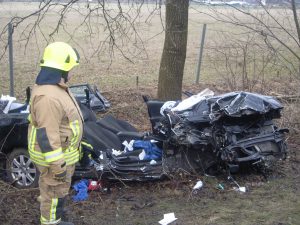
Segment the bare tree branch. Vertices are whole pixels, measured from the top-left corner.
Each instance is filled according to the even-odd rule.
[[[273,51],[273,57],[277,57],[276,63],[277,63],[276,67],[284,68],[299,79],[300,57],[299,46],[300,48],[300,40],[297,26],[298,20],[296,8],[294,8],[294,12],[292,12],[292,3],[290,8],[286,7],[280,10],[277,8],[273,9],[272,6],[266,6],[260,5],[260,8],[248,8],[238,7],[230,5],[228,10],[222,10],[214,7],[208,7],[209,11],[199,10],[199,8],[193,7],[192,9],[211,18],[215,21],[233,26],[235,31],[237,26],[244,29],[239,29],[240,33],[236,35],[241,35],[243,30],[246,31],[244,37],[247,33],[255,33],[261,36],[263,42],[269,49]],[[232,28],[226,32],[233,34]],[[233,11],[229,11],[230,8]]]
[[[134,59],[140,57],[142,52],[148,58],[143,38],[139,33],[135,25],[139,23],[142,7],[146,4],[144,0],[137,2],[132,1],[131,5],[128,4],[124,10],[124,4],[119,0],[114,4],[118,7],[111,7],[107,1],[103,0],[99,0],[95,3],[91,4],[87,1],[86,5],[78,0],[71,0],[62,2],[51,0],[38,2],[38,8],[27,15],[23,16],[17,15],[10,20],[13,26],[14,31],[19,28],[20,36],[19,42],[24,42],[25,52],[30,40],[35,37],[41,36],[48,43],[55,40],[57,34],[61,31],[68,35],[69,40],[75,43],[80,49],[79,42],[75,40],[82,29],[86,29],[86,34],[93,49],[92,53],[88,55],[83,53],[84,56],[88,61],[91,56],[99,55],[99,51],[104,51],[106,45],[108,45],[108,49],[111,59],[114,57],[114,51],[116,50],[127,60],[132,63]],[[0,40],[4,43],[4,47],[0,55],[0,61],[6,53],[8,45],[6,36],[8,25],[5,25],[0,33]],[[78,25],[72,30],[68,25],[66,19],[73,12],[77,13],[80,19]],[[54,27],[50,29],[50,24],[46,24],[51,31],[46,33],[43,27],[47,18],[50,13],[56,13],[55,20]],[[95,41],[95,38],[101,35],[104,39]],[[26,21],[31,21],[23,28],[20,27]],[[153,11],[157,10],[156,5]],[[87,50],[82,48],[83,52]],[[162,7],[160,3],[159,9]]]

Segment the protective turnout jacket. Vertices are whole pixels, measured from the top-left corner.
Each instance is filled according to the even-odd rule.
[[[67,165],[72,165],[79,161],[80,154],[79,147],[83,131],[83,120],[80,109],[74,97],[65,84],[59,83],[60,84],[48,85],[35,85],[32,92],[30,108],[30,114],[29,118],[30,122],[28,133],[28,147],[30,156],[33,162],[41,166],[47,166],[58,164],[65,161]]]

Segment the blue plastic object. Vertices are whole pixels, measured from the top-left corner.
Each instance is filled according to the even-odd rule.
[[[77,194],[73,196],[73,201],[77,202],[79,201],[83,201],[87,199],[88,197],[88,183],[89,183],[87,179],[82,179],[82,180],[74,185],[73,186],[74,190],[77,191]]]
[[[145,158],[142,160],[154,160],[161,159],[162,157],[162,151],[161,149],[157,147],[157,145],[149,141],[136,140],[135,142],[134,140],[133,146],[134,150],[140,149],[144,149],[144,150],[146,154]]]

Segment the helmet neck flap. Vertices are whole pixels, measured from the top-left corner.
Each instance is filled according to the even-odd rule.
[[[68,72],[53,68],[47,67],[41,67],[41,69],[36,79],[36,84],[41,85],[45,85],[50,84],[54,85],[60,83],[62,77],[67,83],[68,79]]]

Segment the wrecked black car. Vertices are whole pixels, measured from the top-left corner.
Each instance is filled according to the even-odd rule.
[[[285,129],[280,129],[273,123],[273,119],[279,118],[283,107],[277,100],[272,97],[246,92],[234,92],[222,95],[216,96],[209,90],[205,90],[197,95],[193,95],[181,102],[163,102],[151,100],[144,96],[152,126],[152,132],[144,134],[123,131],[109,127],[111,118],[104,118],[96,123],[102,128],[104,127],[114,133],[118,146],[105,146],[106,150],[96,151],[94,166],[98,172],[106,174],[110,177],[116,177],[129,180],[140,180],[159,179],[164,176],[170,176],[180,173],[192,174],[197,173],[214,175],[222,171],[230,173],[238,172],[241,166],[254,167],[263,170],[271,167],[276,161],[286,159],[287,149],[285,141],[285,134],[289,131]],[[121,142],[132,140],[143,140],[150,145],[150,152],[148,146],[145,154],[150,157],[140,160],[144,149],[135,148],[136,141],[132,143],[134,151],[125,150],[116,154],[112,149],[122,149]],[[154,150],[154,159],[152,150],[161,148],[161,157],[157,157],[157,150]],[[90,132],[85,132],[86,138],[92,141],[89,135]],[[104,135],[98,137],[103,140]]]
[[[167,110],[164,122],[158,128],[158,133],[162,133],[165,138],[165,149],[170,149],[178,153],[173,153],[166,158],[175,158],[181,155],[182,162],[186,162],[182,166],[186,171],[213,174],[224,168],[231,172],[237,172],[240,166],[247,165],[251,165],[260,168],[266,168],[271,167],[273,163],[286,158],[287,149],[284,134],[289,131],[286,129],[280,129],[273,123],[273,119],[280,117],[280,113],[283,107],[279,102],[272,97],[252,93],[242,92],[234,92],[217,96],[213,96],[205,90],[197,96],[199,101],[194,104],[185,106],[184,101],[170,110]]]
[[[30,159],[27,149],[27,139],[28,121],[27,119],[29,111],[30,88],[26,88],[26,99],[25,103],[18,103],[14,97],[8,96],[2,96],[0,100],[0,162],[1,174],[5,176],[8,181],[17,187],[22,188],[34,187],[38,185],[38,180],[39,174],[35,166]],[[80,85],[76,85],[69,87],[80,104],[80,106],[89,109],[88,112],[104,112],[110,107],[110,103],[100,92],[96,86],[95,86],[93,90],[89,84],[82,84]],[[82,171],[87,171],[78,165],[76,172],[78,176],[82,174]]]
[[[279,118],[283,107],[277,100],[272,97],[246,92],[234,92],[216,96],[208,89],[196,95],[192,95],[183,101],[171,102],[165,102],[154,100],[149,100],[146,96],[142,96],[148,109],[149,118],[152,126],[152,132],[139,133],[133,126],[126,122],[110,116],[98,119],[89,104],[80,104],[84,119],[84,141],[90,144],[92,148],[82,147],[83,156],[80,164],[76,166],[75,176],[87,177],[92,175],[109,179],[134,180],[142,181],[156,179],[181,173],[192,174],[197,173],[214,175],[222,170],[231,173],[237,172],[243,166],[262,168],[270,168],[274,162],[285,159],[287,152],[285,137],[286,129],[280,129],[273,123],[273,119]],[[8,117],[13,115],[0,115],[1,139],[0,146],[6,146],[10,138],[14,139],[19,138],[18,145],[11,146],[3,151],[7,156],[6,167],[9,180],[19,187],[31,187],[37,185],[38,174],[26,151],[27,126],[24,118],[8,121]],[[90,98],[86,91],[86,102],[82,99],[78,101],[88,103]],[[22,147],[22,156],[18,153]],[[7,126],[6,130],[2,129],[3,125]]]
[[[88,84],[81,84],[79,85],[74,85],[70,86],[70,89],[73,94],[78,101],[83,104],[87,106],[95,112],[103,112],[107,110],[111,106],[109,101],[100,93],[97,86],[93,86],[95,87],[93,88]]]

